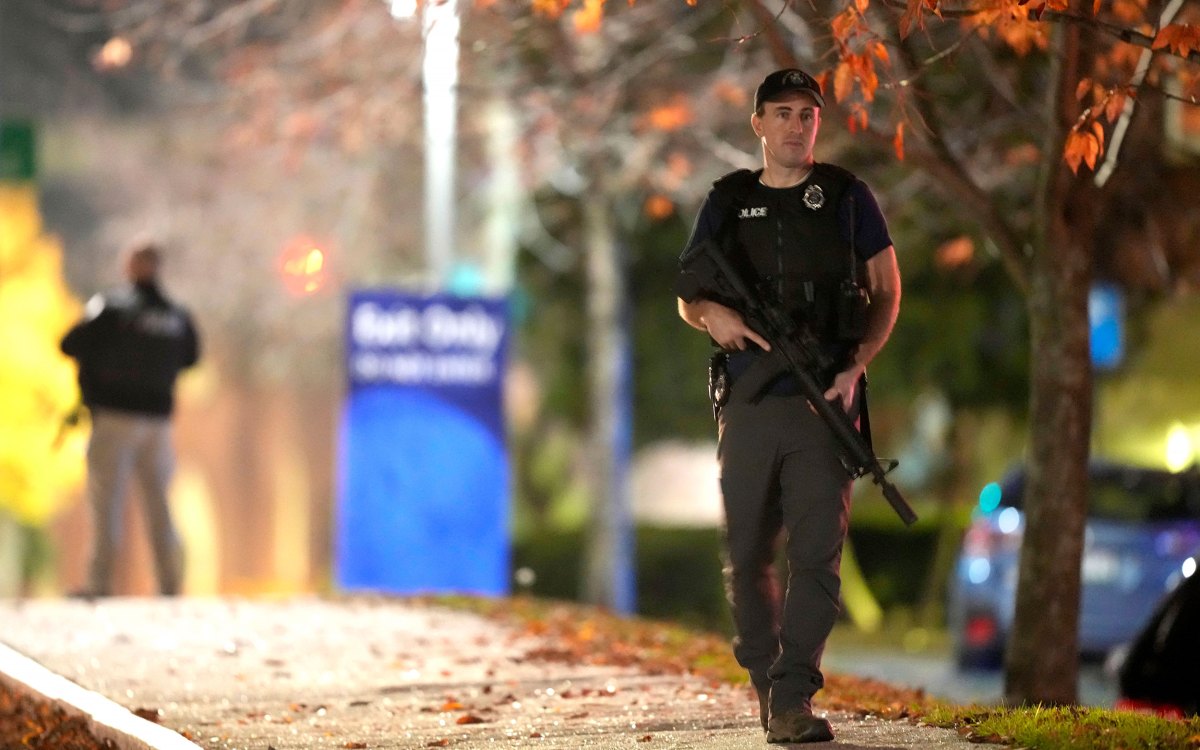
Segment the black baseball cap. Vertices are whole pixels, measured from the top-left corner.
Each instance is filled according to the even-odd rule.
[[[756,90],[754,103],[755,111],[759,110],[765,102],[776,98],[781,94],[792,91],[803,91],[809,93],[816,101],[819,107],[824,107],[824,101],[820,86],[813,77],[799,69],[790,68],[776,71],[768,75]]]

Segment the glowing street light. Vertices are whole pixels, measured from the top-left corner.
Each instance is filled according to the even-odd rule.
[[[117,36],[108,40],[93,57],[93,64],[98,70],[107,71],[125,68],[132,60],[133,51],[131,43],[123,37]]]
[[[414,18],[417,12],[418,8],[416,0],[390,0],[390,10],[392,17],[398,20],[406,20]]]
[[[1194,461],[1195,449],[1189,431],[1183,424],[1177,422],[1169,429],[1166,446],[1166,463],[1169,470],[1173,472],[1178,472],[1188,467]]]
[[[460,21],[457,11],[457,0],[427,0],[419,5],[418,0],[388,0],[391,14],[397,20],[411,19],[421,12],[423,36],[425,41],[423,63],[425,163],[425,248],[429,275],[438,286],[447,283],[453,264],[456,248],[455,158],[457,125],[457,93]]]

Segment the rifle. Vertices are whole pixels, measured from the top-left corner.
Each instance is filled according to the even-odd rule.
[[[758,373],[746,372],[754,380],[748,387],[750,393],[758,393],[785,370],[792,375],[814,410],[830,429],[841,446],[841,461],[853,480],[870,473],[875,484],[879,485],[885,498],[905,524],[911,526],[918,516],[886,475],[897,463],[889,459],[886,469],[840,405],[825,400],[824,391],[816,374],[828,370],[832,363],[810,330],[800,325],[780,307],[763,302],[760,295],[751,293],[749,286],[722,251],[718,244],[710,238],[688,249],[680,259],[686,280],[683,298],[695,297],[702,291],[708,291],[741,312],[747,324],[771,344],[769,359]]]

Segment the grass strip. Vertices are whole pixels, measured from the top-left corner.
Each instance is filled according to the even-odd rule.
[[[994,743],[1031,750],[1200,750],[1200,717],[1178,720],[1092,707],[1020,707],[957,705],[931,698],[923,690],[897,687],[881,681],[829,673],[824,690],[816,697],[817,708],[896,720],[905,720],[956,730],[969,741]],[[521,596],[502,599],[449,596],[420,598],[418,602],[472,612],[551,640],[555,644],[537,657],[590,664],[636,665],[650,673],[691,673],[719,682],[746,683],[746,674],[735,662],[726,637],[667,622],[627,617],[586,605]]]
[[[941,706],[921,718],[928,724],[955,728],[969,739],[981,742],[992,742],[1037,750],[1182,750],[1200,747],[1200,719],[1173,720],[1135,713],[1088,707],[1070,706],[1049,707],[1039,706],[1019,708]]]

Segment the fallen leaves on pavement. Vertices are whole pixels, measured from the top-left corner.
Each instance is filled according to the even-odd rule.
[[[619,616],[597,607],[518,596],[507,599],[486,599],[442,597],[421,600],[430,603],[468,609],[549,642],[524,654],[526,660],[616,666],[635,666],[647,674],[694,674],[718,683],[746,683],[746,673],[735,661],[728,639],[722,635],[692,630],[673,623]],[[823,710],[836,710],[891,719],[919,717],[937,704],[920,689],[899,688],[881,681],[845,675],[829,674],[816,702]]]
[[[11,690],[4,684],[0,682],[0,746],[13,750],[116,750],[116,745],[108,741],[100,741],[91,734],[87,722],[80,717],[70,716],[62,709],[46,701],[30,699]]]
[[[523,658],[530,661],[633,667],[646,674],[694,674],[715,684],[745,684],[746,674],[734,661],[728,641],[724,636],[691,630],[673,623],[622,617],[601,609],[577,604],[516,597],[509,599],[416,599],[414,603],[467,609],[507,625],[523,636],[536,637],[542,644],[526,651]],[[36,701],[0,685],[0,747],[16,750],[114,750],[115,746],[91,736],[86,723],[47,703]],[[879,681],[830,674],[817,702],[821,708],[894,719],[919,717],[934,703],[921,690],[901,689]],[[488,708],[478,713],[452,697],[421,711],[462,714],[454,722],[460,726],[487,723]],[[138,708],[137,714],[154,722],[162,719],[157,709]],[[571,721],[589,716],[586,710],[566,717]],[[448,739],[431,741],[430,747],[448,746]],[[509,694],[500,703],[510,703],[517,699]],[[650,742],[653,736],[644,734],[638,742]],[[616,687],[605,688],[611,695]]]

